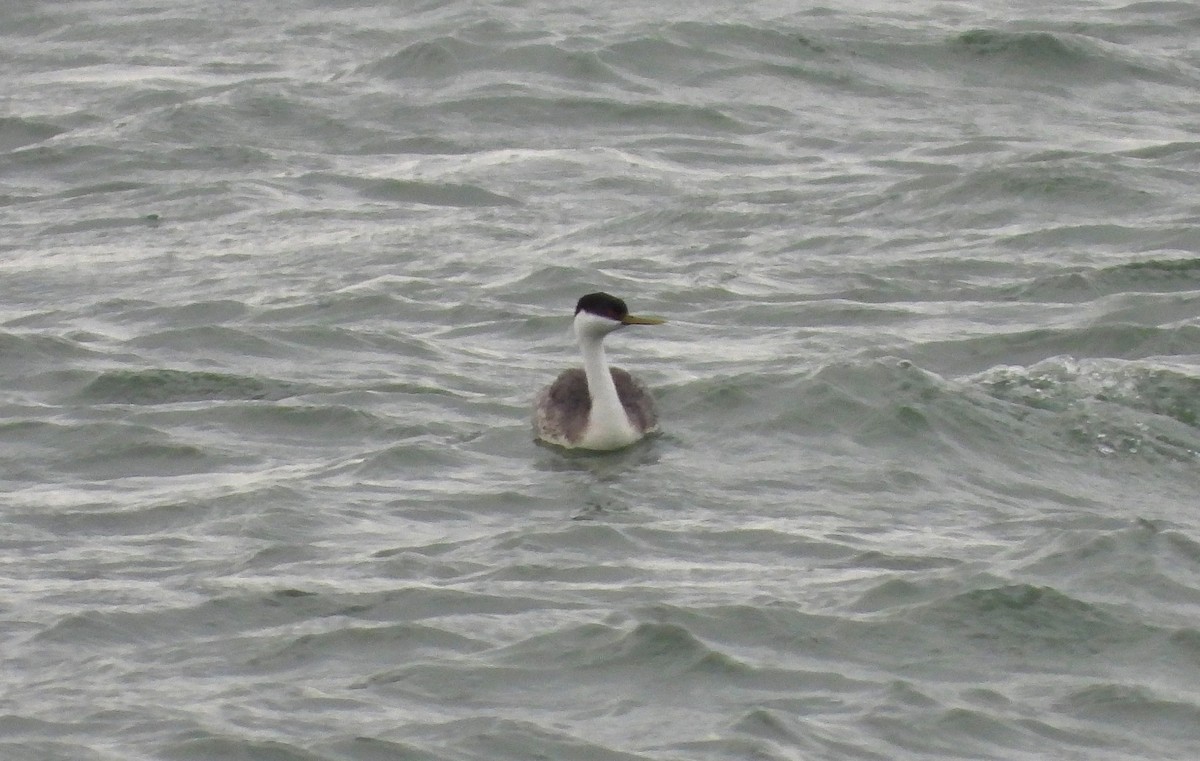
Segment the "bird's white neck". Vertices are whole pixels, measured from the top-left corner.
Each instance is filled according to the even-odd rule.
[[[587,448],[606,449],[624,446],[638,439],[638,434],[630,423],[620,399],[608,365],[603,345],[604,332],[582,329],[577,325],[577,338],[582,355],[591,403],[589,420],[583,443]]]

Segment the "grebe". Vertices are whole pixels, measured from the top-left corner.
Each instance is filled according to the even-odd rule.
[[[534,409],[534,428],[537,439],[563,447],[593,450],[615,450],[630,445],[657,429],[657,415],[653,400],[643,384],[623,369],[608,367],[602,342],[607,334],[630,325],[655,325],[665,323],[664,319],[629,314],[625,301],[600,291],[581,297],[576,306],[573,328],[584,361],[583,369],[574,368],[564,371],[537,396]]]

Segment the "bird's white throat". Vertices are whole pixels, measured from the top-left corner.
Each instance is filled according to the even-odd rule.
[[[619,322],[580,311],[574,319],[574,330],[582,356],[591,404],[589,422],[581,445],[588,448],[605,449],[626,446],[641,437],[630,422],[619,397],[607,360],[602,340],[606,335],[624,326]]]

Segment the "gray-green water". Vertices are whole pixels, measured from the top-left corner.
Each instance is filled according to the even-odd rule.
[[[678,3],[295,2],[11,2],[1,9],[0,216],[0,757],[12,761],[166,759],[372,760],[389,759],[1165,759],[1200,753],[1200,133],[1200,12],[1193,3]],[[577,357],[567,326],[576,297],[603,288],[670,324],[611,336],[609,355],[644,378],[658,394],[664,434],[617,455],[573,456],[532,444],[527,416],[534,391]]]

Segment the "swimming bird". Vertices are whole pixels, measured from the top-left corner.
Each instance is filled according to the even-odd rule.
[[[563,447],[593,450],[614,450],[630,445],[657,429],[657,414],[653,400],[644,385],[622,368],[609,368],[603,346],[605,335],[630,325],[655,325],[665,323],[664,319],[630,314],[624,301],[607,293],[597,292],[580,297],[576,306],[573,328],[583,359],[583,368],[567,369],[538,395],[534,407],[534,428],[537,439]]]

